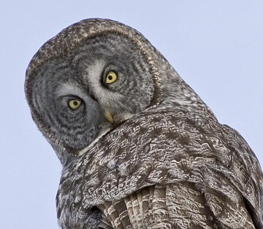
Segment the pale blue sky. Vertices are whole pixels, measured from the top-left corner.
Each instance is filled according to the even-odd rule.
[[[10,229],[17,228],[36,229],[58,229],[56,218],[55,203],[55,197],[60,177],[61,169],[60,163],[52,149],[37,129],[31,118],[24,94],[24,79],[26,67],[34,54],[42,44],[67,26],[82,19],[97,17],[114,19],[134,27],[146,36],[158,50],[160,50],[187,83],[195,90],[214,112],[221,123],[225,123],[238,130],[248,142],[263,164],[262,146],[263,136],[263,0],[256,0],[190,0],[186,1],[172,0],[161,1],[145,0],[135,0],[131,1],[119,0],[106,1],[70,0],[59,1],[51,0],[11,0],[0,2],[0,26],[1,30],[0,75],[1,110],[0,115],[1,128],[0,133],[1,148],[0,155],[0,172],[2,176],[0,190],[0,222],[1,228]]]

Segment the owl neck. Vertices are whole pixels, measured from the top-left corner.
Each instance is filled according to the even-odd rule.
[[[67,166],[66,165],[72,162],[73,161],[75,161],[77,155],[78,150],[70,149],[72,148],[66,147],[66,148],[53,142],[52,142],[48,139],[47,139],[49,143],[50,143],[57,155],[60,161],[63,166],[63,168]]]
[[[158,67],[160,75],[160,84],[162,95],[160,104],[157,109],[164,109],[174,107],[181,108],[187,110],[191,112],[203,112],[215,119],[216,118],[211,110],[193,90],[179,75],[168,62],[168,61],[163,58],[156,63],[161,63]]]

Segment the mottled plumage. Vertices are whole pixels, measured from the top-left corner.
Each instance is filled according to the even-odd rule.
[[[67,28],[45,44],[41,48],[33,58],[28,68],[25,88],[32,115],[39,128],[54,148],[63,165],[63,170],[57,197],[57,213],[60,226],[64,229],[107,228],[182,228],[203,228],[207,229],[218,228],[262,228],[262,173],[258,160],[244,139],[234,129],[219,123],[214,115],[202,100],[179,76],[165,59],[140,33],[125,25],[110,20],[96,19],[88,19],[75,24]],[[110,71],[117,73],[118,79],[112,83],[106,84],[105,78]],[[82,104],[75,110],[69,109],[68,102],[77,98]],[[113,124],[105,113],[113,115]]]

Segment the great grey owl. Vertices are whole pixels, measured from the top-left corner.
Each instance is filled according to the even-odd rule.
[[[153,228],[176,228],[180,229],[197,228],[231,228],[242,229],[262,228],[262,173],[258,160],[246,142],[239,133],[228,126],[220,124],[212,112],[200,98],[179,76],[170,64],[150,43],[143,35],[128,26],[111,20],[97,19],[88,19],[69,26],[42,46],[32,59],[26,73],[25,91],[34,121],[56,152],[63,166],[62,175],[57,195],[57,215],[60,227],[64,229],[107,228]]]

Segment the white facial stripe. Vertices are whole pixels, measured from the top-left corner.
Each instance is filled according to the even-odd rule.
[[[88,70],[88,80],[91,85],[96,89],[97,87],[101,87],[100,83],[100,79],[102,74],[105,67],[105,62],[101,60],[96,60],[93,65],[89,66],[88,67],[87,72]]]
[[[58,96],[67,96],[71,95],[76,96],[83,100],[90,110],[94,109],[95,110],[97,109],[96,105],[92,99],[91,100],[90,96],[80,89],[79,86],[76,85],[72,83],[73,84],[66,82],[68,83],[63,83],[61,84],[56,92]],[[98,117],[94,117],[92,118],[96,118]]]
[[[106,63],[102,60],[96,60],[93,65],[89,66],[88,65],[87,74],[88,74],[87,79],[90,85],[90,87],[93,92],[95,96],[100,102],[103,108],[108,107],[114,107],[115,104],[119,101],[122,96],[119,94],[112,92],[101,85],[101,77],[105,67]]]
[[[72,83],[65,82],[65,83],[60,84],[60,85],[57,90],[56,93],[59,96],[74,95],[79,97],[82,98],[85,96],[83,92],[81,91],[79,87]]]
[[[96,60],[93,65],[88,66],[87,69],[87,76],[86,76],[89,83],[89,87],[92,92],[93,92],[95,97],[102,102],[102,100],[101,100],[104,96],[105,93],[107,93],[106,89],[105,91],[101,84],[101,77],[105,67],[105,62],[102,60]]]

